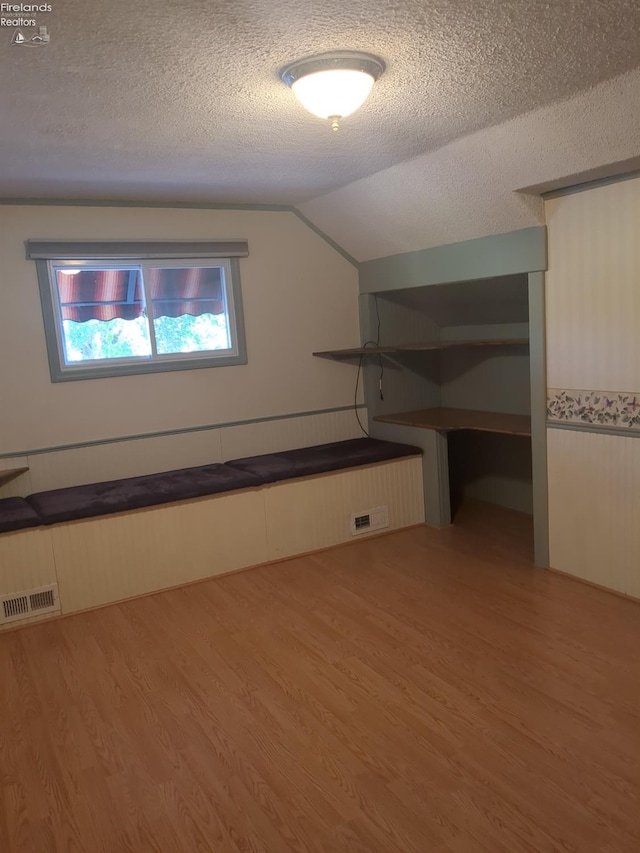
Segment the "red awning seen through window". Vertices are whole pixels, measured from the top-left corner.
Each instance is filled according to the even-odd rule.
[[[59,266],[56,271],[57,287],[63,320],[86,322],[93,319],[107,321],[117,318],[132,320],[144,314],[143,270],[139,267],[127,269],[66,269]],[[178,317],[185,315],[220,314],[224,312],[223,273],[221,267],[145,268],[144,273],[147,277],[147,287],[152,303],[153,317]]]

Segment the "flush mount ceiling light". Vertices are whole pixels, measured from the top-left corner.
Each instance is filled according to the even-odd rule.
[[[381,60],[369,54],[349,51],[337,51],[300,60],[287,66],[281,73],[282,80],[291,88],[298,99],[307,110],[318,117],[330,120],[334,131],[338,130],[339,120],[355,112],[364,102],[369,94],[374,83],[385,69]]]

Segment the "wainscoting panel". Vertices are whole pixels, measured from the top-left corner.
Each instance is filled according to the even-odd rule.
[[[551,567],[640,599],[640,439],[549,428],[547,432],[548,449],[550,540],[550,563]]]
[[[258,455],[354,438],[362,436],[353,409],[323,413],[300,417],[259,422],[227,427],[220,429],[223,459],[227,461],[253,455]],[[360,418],[364,421],[366,416],[363,411]]]
[[[56,525],[51,529],[56,559],[62,612],[67,613],[182,584],[266,561],[267,555],[263,500],[261,490],[247,490],[241,492],[98,518]]]
[[[7,533],[0,535],[0,596],[33,589],[57,582],[52,545],[51,532],[49,528],[41,528]],[[13,627],[18,623],[11,623],[4,627]]]
[[[352,537],[350,528],[351,514],[387,505],[389,513],[389,530],[424,523],[424,501],[422,479],[422,461],[419,456],[328,475],[278,484],[264,489],[269,559],[277,559],[322,548],[368,535]]]

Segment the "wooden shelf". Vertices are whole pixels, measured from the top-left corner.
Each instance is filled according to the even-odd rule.
[[[386,415],[374,416],[373,421],[442,431],[469,430],[525,436],[531,436],[531,422],[528,416],[452,408],[430,408],[419,410]]]
[[[313,356],[330,359],[345,359],[359,357],[363,355],[374,355],[410,352],[434,351],[458,348],[472,347],[528,345],[528,338],[514,338],[510,339],[473,340],[455,341],[441,341],[425,343],[391,345],[378,347],[372,347],[350,348],[338,350],[316,352],[312,353]]]
[[[0,487],[6,484],[29,470],[29,467],[19,467],[19,468],[0,470]]]
[[[362,355],[390,354],[398,351],[398,347],[393,346],[387,347],[378,347],[352,348],[340,350],[313,352],[312,356],[329,359],[345,359],[358,357]]]

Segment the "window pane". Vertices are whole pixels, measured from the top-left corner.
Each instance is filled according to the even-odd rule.
[[[61,326],[65,363],[75,363],[106,359],[141,357],[147,358],[151,356],[150,336],[145,311],[141,276],[139,268],[130,269],[75,269],[68,267],[55,267],[55,280],[62,321]]]
[[[36,260],[52,381],[113,376],[245,364],[246,360],[239,281],[234,280],[238,262],[224,258],[147,259],[128,257],[118,258],[115,253],[107,257],[84,260],[64,259]]]
[[[228,349],[232,347],[225,293],[224,269],[220,267],[176,267],[172,268],[153,268],[146,271],[151,302],[157,352],[162,355]]]

